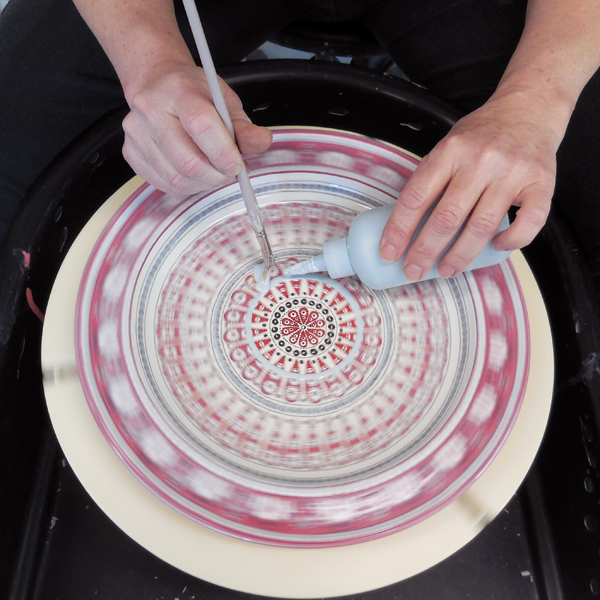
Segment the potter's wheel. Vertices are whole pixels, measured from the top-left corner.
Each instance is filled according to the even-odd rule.
[[[249,274],[259,255],[234,185],[200,197],[174,200],[135,182],[108,201],[77,240],[59,276],[48,309],[43,351],[48,404],[59,439],[78,476],[102,508],[132,537],[169,562],[200,577],[244,591],[284,596],[339,595],[392,583],[434,564],[460,547],[508,501],[529,466],[544,428],[551,392],[551,353],[547,321],[537,289],[520,254],[508,263],[449,281],[429,282],[385,292],[371,292],[354,279],[336,282],[321,276],[291,279],[281,276],[284,266],[317,252],[325,241],[343,236],[355,212],[392,201],[417,162],[408,153],[364,138],[323,130],[279,130],[271,151],[251,161],[253,181],[279,269],[267,294],[256,294]],[[325,557],[346,561],[343,577],[321,563]],[[67,327],[76,312],[76,354],[70,333],[51,333]],[[282,578],[274,577],[264,561],[277,564]],[[105,222],[120,208],[92,251]],[[299,563],[312,574],[309,578],[296,572]],[[402,565],[389,556],[407,553]],[[66,396],[72,415],[63,414]],[[75,354],[83,385],[76,378]],[[84,260],[92,255],[81,279]],[[74,305],[80,279],[79,303]]]

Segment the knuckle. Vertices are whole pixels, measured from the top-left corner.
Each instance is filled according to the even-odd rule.
[[[426,205],[427,198],[425,192],[415,185],[410,185],[410,182],[403,190],[398,199],[401,205],[411,210],[418,210]]]
[[[507,160],[504,166],[505,179],[517,186],[527,187],[533,185],[537,187],[546,187],[552,190],[554,185],[556,174],[555,168],[552,164],[548,164],[544,161],[541,162],[530,158],[514,158],[509,161]]]
[[[145,120],[150,120],[153,115],[156,111],[156,106],[152,94],[143,92],[140,92],[134,97],[131,108],[130,114],[126,117],[124,122],[128,120],[134,123],[136,115],[140,116]]]
[[[215,153],[211,158],[211,161],[217,169],[225,169],[230,165],[236,163],[241,163],[239,152],[236,147],[228,145],[219,149]]]
[[[437,256],[437,253],[430,246],[426,245],[420,245],[417,247],[413,247],[411,250],[412,263],[413,262],[420,265],[427,265],[432,264]]]
[[[206,166],[196,157],[189,157],[180,161],[176,166],[178,173],[182,178],[189,179],[200,179],[206,174]]]
[[[438,234],[445,235],[455,232],[460,226],[462,222],[462,211],[456,206],[448,205],[443,207],[438,207],[429,218],[434,231]]]
[[[170,192],[175,195],[184,194],[187,188],[187,179],[182,173],[177,172],[169,177],[168,183],[170,188]]]
[[[203,162],[197,159],[191,159],[178,166],[176,172],[170,177],[168,182],[172,191],[171,193],[178,195],[198,192],[213,188],[227,183],[233,179],[227,177],[203,164]]]
[[[401,226],[397,220],[389,219],[386,225],[385,230],[385,234],[386,238],[395,240],[399,240],[403,241],[407,238],[409,234],[408,230]]]
[[[142,174],[143,159],[141,161],[139,155],[132,146],[125,143],[122,148],[122,155],[125,160],[133,170],[137,174],[147,180],[149,179]]]
[[[451,156],[460,156],[467,152],[470,154],[476,151],[466,134],[459,132],[454,132],[444,138],[439,145],[441,150]],[[485,151],[485,147],[480,149],[480,157],[484,155],[481,153]]]
[[[190,84],[190,78],[187,72],[176,69],[170,71],[164,75],[164,82],[165,88],[169,90],[175,97],[186,91]]]
[[[549,212],[549,207],[540,205],[536,205],[536,206],[529,208],[527,216],[529,221],[532,225],[538,229],[542,228],[546,222]]]
[[[132,145],[128,138],[126,136],[124,143],[122,147],[122,154],[125,159],[128,163],[132,161],[134,157],[133,155],[134,153]]]
[[[133,113],[129,112],[125,117],[122,122],[122,125],[124,132],[126,136],[131,134],[130,133],[134,127],[134,120]]]
[[[145,157],[136,146],[127,139],[126,138],[121,151],[124,159],[138,175],[142,175],[146,180],[148,173],[148,165]],[[146,176],[141,174],[142,169]]]
[[[537,164],[536,167],[536,173],[535,178],[539,183],[539,185],[547,190],[546,193],[549,199],[552,195],[554,190],[556,179],[556,169],[555,165],[549,165],[547,164],[541,165]]]
[[[143,126],[140,126],[139,118],[140,117],[133,112],[131,112],[123,119],[122,124],[123,131],[125,135],[125,143],[133,143],[140,138],[143,130]]]
[[[492,237],[498,228],[499,224],[492,215],[483,213],[485,214],[474,214],[469,220],[467,224],[468,231],[476,237],[482,239],[487,239]]]
[[[196,111],[188,117],[184,126],[186,130],[190,133],[193,138],[200,137],[208,134],[215,124],[214,119],[205,111]]]
[[[506,158],[500,150],[494,146],[487,146],[487,145],[480,148],[477,155],[477,162],[483,166],[486,166],[492,168],[498,168],[498,165],[502,165],[506,162]]]
[[[442,150],[450,152],[457,152],[462,148],[464,143],[463,138],[460,134],[455,131],[453,131],[443,139],[438,145]]]
[[[528,160],[522,159],[520,160],[516,160],[506,167],[506,175],[509,181],[513,181],[516,185],[520,184],[525,186],[531,182],[540,182],[545,180],[546,176],[544,167],[536,162],[532,162]]]

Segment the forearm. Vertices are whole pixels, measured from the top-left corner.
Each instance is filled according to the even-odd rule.
[[[179,62],[193,64],[192,58],[179,30],[174,11],[172,0],[74,0],[75,5],[110,59],[118,75],[129,103],[146,74],[160,62]]]
[[[540,111],[561,138],[580,94],[584,86],[600,65],[600,3],[595,0],[529,0],[525,27],[521,39],[492,100],[505,98],[508,94],[513,98],[521,98],[523,106]]]
[[[191,194],[229,183],[243,167],[242,153],[253,154],[266,150],[272,141],[270,131],[252,124],[236,94],[223,82],[222,86],[236,135],[237,146],[214,107],[204,71],[196,66],[179,30],[172,0],[74,0],[75,4],[114,66],[131,110],[123,122],[125,137],[123,152],[125,158],[137,173],[161,190],[174,195]]]

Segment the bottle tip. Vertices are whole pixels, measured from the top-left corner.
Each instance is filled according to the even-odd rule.
[[[314,257],[306,260],[295,264],[289,267],[285,268],[283,272],[285,276],[289,277],[292,276],[302,275],[321,271],[321,269],[316,266],[314,261]]]

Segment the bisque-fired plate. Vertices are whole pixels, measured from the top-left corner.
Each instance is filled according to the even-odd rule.
[[[252,181],[276,260],[269,290],[257,292],[252,275],[261,255],[236,184],[188,198],[172,198],[144,184],[122,205],[96,244],[83,276],[76,311],[76,347],[78,370],[88,404],[107,441],[137,478],[170,507],[214,530],[245,540],[296,548],[336,546],[366,541],[405,529],[434,514],[467,489],[489,465],[507,437],[518,414],[527,381],[529,362],[529,327],[520,285],[510,261],[448,280],[428,281],[385,291],[372,291],[355,278],[333,280],[324,275],[284,277],[283,268],[319,252],[324,242],[344,236],[355,213],[393,202],[419,161],[396,147],[348,133],[299,129],[277,129],[269,152],[249,159]]]

